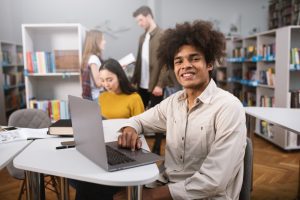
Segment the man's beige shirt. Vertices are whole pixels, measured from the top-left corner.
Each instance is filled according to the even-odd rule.
[[[207,87],[200,96],[197,97],[194,107],[188,111],[186,95],[185,91],[180,91],[166,99],[156,106],[140,115],[131,118],[128,125],[136,129],[138,133],[153,132],[166,132],[165,163],[165,169],[161,176],[167,181],[173,199],[238,199],[242,184],[243,178],[243,161],[246,144],[246,132],[245,113],[240,101],[230,93],[218,88],[212,79]]]

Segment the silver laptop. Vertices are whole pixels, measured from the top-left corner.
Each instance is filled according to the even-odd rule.
[[[153,163],[160,160],[163,160],[163,157],[143,149],[132,151],[130,149],[118,148],[117,141],[105,143],[104,138],[104,133],[100,107],[97,102],[83,99],[81,98],[69,95],[68,97],[69,101],[72,124],[74,134],[75,146],[78,151],[95,163],[108,171],[115,171],[134,167]]]

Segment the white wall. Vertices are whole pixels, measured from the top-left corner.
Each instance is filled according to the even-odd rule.
[[[11,4],[10,0],[0,0],[0,40],[8,41],[11,42],[15,42],[16,38],[16,37],[13,36],[14,31],[13,30],[13,15],[11,14],[12,12],[12,2]]]
[[[107,45],[104,55],[105,58],[109,57],[120,58],[130,52],[136,53],[137,49],[138,37],[144,31],[137,26],[132,14],[135,9],[142,5],[149,5],[153,9],[157,23],[163,28],[168,28],[174,26],[176,22],[190,21],[196,19],[219,20],[220,29],[227,34],[230,22],[241,17],[241,33],[246,36],[251,28],[257,27],[262,31],[267,30],[267,10],[268,0],[46,0],[0,0],[0,40],[11,41],[21,43],[21,23],[66,23],[71,22],[76,23],[80,23],[89,29],[106,24],[108,28],[112,29],[112,32],[119,30],[126,30],[114,34],[115,37],[106,34]]]
[[[267,30],[268,8],[268,0],[184,0],[165,0],[159,1],[161,4],[156,6],[160,7],[160,20],[162,27],[166,27],[173,26],[178,22],[191,21],[197,19],[201,19],[213,21],[214,20],[218,20],[220,29],[223,32],[228,34],[230,23],[235,22],[240,18],[240,22],[241,29],[240,33],[244,36],[249,35],[249,31],[255,27],[257,27],[259,32]]]

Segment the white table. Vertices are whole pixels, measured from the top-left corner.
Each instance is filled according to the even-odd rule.
[[[28,171],[28,175],[35,180],[28,185],[30,189],[34,189],[28,194],[35,196],[36,199],[41,194],[37,187],[39,184],[39,173],[47,174],[67,178],[113,186],[129,186],[129,193],[128,198],[133,199],[141,199],[141,193],[142,185],[152,182],[157,179],[159,172],[156,164],[147,165],[119,171],[115,172],[107,172],[99,166],[95,164],[76,150],[76,148],[56,150],[55,147],[60,146],[60,142],[70,140],[70,138],[54,138],[52,139],[36,140],[14,159],[14,163],[15,167]],[[105,138],[106,142],[116,140],[118,135],[117,130],[124,124],[124,120],[106,120],[104,121]],[[67,187],[63,187],[63,191],[62,199],[68,199],[68,194]],[[143,148],[149,149],[143,137]],[[67,185],[66,179],[62,179],[63,182],[63,186]]]
[[[245,107],[245,109],[247,116],[247,120],[249,132],[247,133],[253,134],[254,130],[255,118],[257,118],[268,122],[286,129],[295,133],[300,134],[300,109],[281,108],[269,107]],[[299,177],[298,190],[297,199],[300,199],[300,161],[299,163]]]
[[[272,107],[245,107],[246,114],[250,115],[254,117],[282,127],[290,131],[300,134],[300,120],[299,122],[300,114],[300,109],[277,108]]]
[[[0,146],[0,170],[4,168],[13,158],[29,144],[33,141],[22,140],[24,141],[17,141],[5,143],[1,143]]]

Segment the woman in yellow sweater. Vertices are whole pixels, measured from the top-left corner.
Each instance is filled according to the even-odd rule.
[[[109,59],[104,62],[99,69],[100,80],[106,91],[100,94],[98,98],[98,102],[101,107],[102,116],[107,119],[122,118],[128,118],[139,114],[144,112],[144,106],[141,98],[134,87],[130,83],[124,71],[118,61],[113,59]]]
[[[101,93],[98,98],[98,101],[101,107],[101,114],[104,118],[108,119],[121,118],[128,118],[139,114],[144,112],[144,106],[141,98],[134,88],[130,83],[124,71],[118,61],[113,59],[109,59],[103,63],[99,69],[99,75],[102,85],[106,91]],[[111,199],[114,194],[121,189],[118,187],[105,186],[81,181],[73,180],[69,180],[70,184],[76,189],[76,200],[105,199]]]

